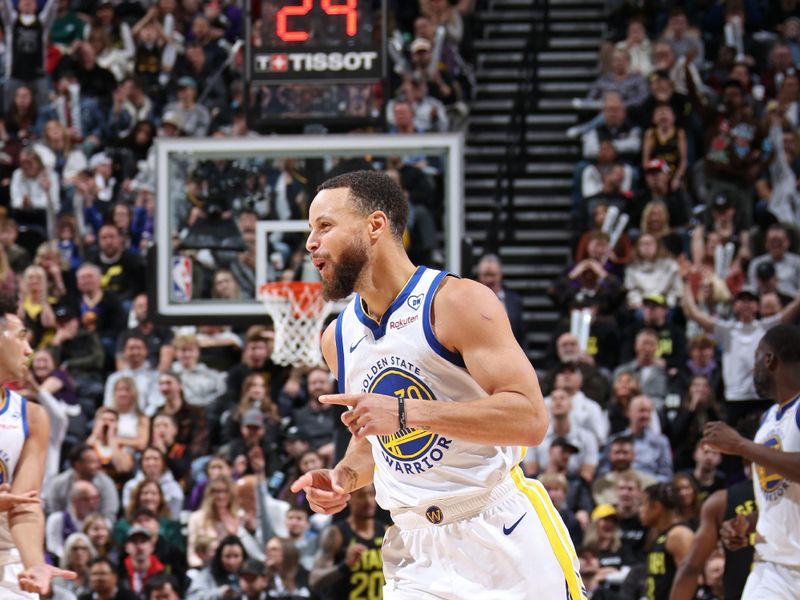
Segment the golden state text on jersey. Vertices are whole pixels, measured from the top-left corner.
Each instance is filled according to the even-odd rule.
[[[381,395],[396,406],[398,398],[428,402],[453,402],[472,401],[488,395],[470,375],[461,356],[437,340],[432,324],[433,301],[447,273],[419,266],[380,319],[374,319],[358,294],[340,314],[336,323],[337,377],[340,393],[372,393]],[[521,449],[515,446],[489,446],[451,439],[436,432],[423,429],[405,428],[389,435],[368,436],[375,465],[374,479],[377,503],[386,509],[434,504],[436,499],[481,493],[500,482],[521,459]]]
[[[411,475],[423,473],[442,460],[453,441],[426,430],[414,428],[404,428],[393,434],[377,436],[386,464],[397,472]],[[420,369],[412,362],[397,356],[381,358],[370,370],[364,381],[365,386],[361,391],[394,397],[408,399],[434,400],[434,395],[422,379]]]

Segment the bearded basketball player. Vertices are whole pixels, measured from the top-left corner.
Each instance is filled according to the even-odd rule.
[[[353,435],[346,455],[335,468],[311,471],[293,483],[292,491],[304,490],[314,511],[330,515],[343,509],[351,492],[373,482],[378,503],[391,512],[394,525],[384,534],[383,553],[385,584],[382,597],[389,600],[530,598],[582,600],[587,597],[578,572],[580,566],[566,530],[542,485],[525,477],[518,465],[527,447],[540,444],[547,429],[547,415],[535,372],[514,337],[503,306],[492,291],[477,283],[410,263],[402,241],[409,210],[403,191],[391,178],[379,172],[359,171],[324,181],[310,207],[307,248],[321,276],[325,299],[342,299],[357,291],[355,298],[323,334],[322,353],[339,383],[339,394],[319,398],[322,402],[349,407],[342,419]]]

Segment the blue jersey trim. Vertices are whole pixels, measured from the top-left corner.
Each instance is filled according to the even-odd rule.
[[[3,399],[4,401],[2,406],[0,409],[0,415],[4,414],[8,409],[11,403],[11,397],[9,389],[5,388],[4,393]]]
[[[387,325],[392,314],[405,303],[411,293],[415,288],[420,278],[427,269],[423,266],[419,266],[391,304],[387,310],[381,318],[379,323],[365,313],[360,295],[356,296],[354,304],[355,315],[359,321],[371,331],[375,340],[382,338],[385,334]]]
[[[443,279],[452,274],[442,271],[434,279],[424,299],[423,326],[425,337],[429,345],[434,352],[458,367],[465,368],[465,364],[461,356],[445,347],[436,337],[431,324],[431,310],[433,299],[439,286]]]
[[[27,440],[29,433],[28,421],[27,410],[27,401],[25,397],[21,397],[21,414],[23,430],[25,439]]]
[[[778,406],[776,410],[776,420],[780,420],[787,411],[793,406],[797,403],[798,399],[800,399],[800,394],[793,399],[789,401],[782,406]]]
[[[345,389],[344,350],[342,332],[342,324],[345,310],[338,315],[335,330],[335,336],[337,356],[337,384],[339,393],[344,393]]]

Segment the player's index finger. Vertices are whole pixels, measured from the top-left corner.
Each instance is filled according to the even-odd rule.
[[[319,402],[325,404],[334,404],[344,406],[354,407],[357,403],[359,395],[351,394],[327,394],[319,397]]]
[[[296,493],[307,487],[311,485],[312,481],[310,474],[305,474],[299,478],[290,486],[290,490],[294,493]]]

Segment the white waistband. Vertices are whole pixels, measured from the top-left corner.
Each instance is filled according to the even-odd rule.
[[[444,498],[434,501],[427,505],[398,509],[391,512],[393,522],[401,529],[406,530],[445,525],[460,520],[475,516],[492,505],[506,497],[517,489],[513,479],[509,476],[492,488],[480,493],[466,497]]]

